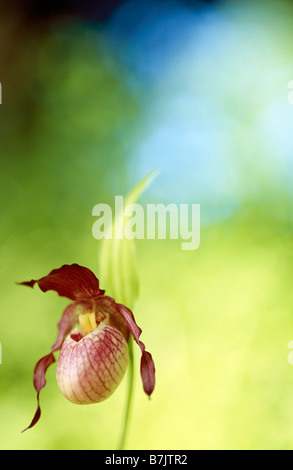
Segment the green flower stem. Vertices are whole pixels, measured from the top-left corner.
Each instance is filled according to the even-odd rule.
[[[133,340],[132,335],[130,335],[128,344],[129,346],[129,355],[128,378],[128,389],[124,420],[118,449],[123,451],[126,441],[126,439],[129,427],[131,410],[132,406],[133,393],[134,377],[134,368],[133,345]]]

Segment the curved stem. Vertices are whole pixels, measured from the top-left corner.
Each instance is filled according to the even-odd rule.
[[[134,368],[133,345],[133,340],[132,335],[130,335],[128,344],[129,348],[129,355],[128,384],[128,389],[126,405],[123,426],[120,438],[120,441],[118,449],[122,451],[125,445],[127,434],[129,426],[131,409],[132,405],[133,392],[134,376]]]

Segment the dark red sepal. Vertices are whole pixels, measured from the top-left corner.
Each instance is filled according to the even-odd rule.
[[[26,281],[19,284],[32,287],[37,283],[42,291],[45,292],[52,290],[56,291],[58,295],[66,297],[72,300],[78,300],[83,298],[92,297],[99,294],[103,294],[105,292],[99,289],[99,281],[91,270],[77,264],[70,265],[64,265],[57,269],[52,270],[48,275],[36,280]]]

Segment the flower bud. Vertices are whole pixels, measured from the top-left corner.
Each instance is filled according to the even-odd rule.
[[[75,328],[65,340],[62,346],[58,360],[56,372],[58,386],[65,397],[70,401],[76,404],[87,404],[100,402],[108,398],[116,389],[124,376],[128,362],[128,345],[123,335],[119,330],[102,321],[94,330],[84,336],[80,332],[79,328]]]

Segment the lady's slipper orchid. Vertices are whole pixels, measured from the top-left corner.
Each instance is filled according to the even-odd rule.
[[[31,423],[25,430],[34,426],[40,418],[40,410],[39,395],[42,388],[46,385],[45,374],[47,369],[55,360],[53,353],[60,350],[56,371],[58,385],[65,397],[73,403],[82,404],[97,403],[109,397],[115,390],[123,378],[128,362],[128,341],[130,332],[139,346],[142,354],[140,372],[145,393],[150,396],[154,390],[155,382],[155,367],[151,354],[145,350],[145,346],[139,339],[141,330],[137,325],[131,311],[123,305],[116,303],[114,299],[104,295],[104,291],[99,288],[99,281],[91,270],[76,264],[72,264],[53,270],[47,275],[38,280],[19,283],[32,287],[37,283],[42,291],[54,290],[60,295],[68,298],[73,301],[64,311],[61,319],[58,324],[58,335],[50,353],[39,360],[34,368],[34,387],[37,393],[37,409]],[[73,328],[78,321],[80,326]]]

